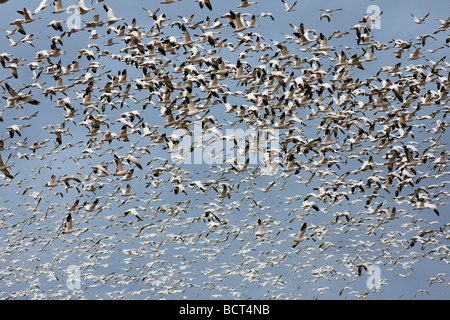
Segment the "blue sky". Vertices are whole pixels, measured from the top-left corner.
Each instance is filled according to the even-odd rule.
[[[102,145],[90,156],[80,153],[88,147],[88,129],[80,123],[86,120],[77,95],[86,85],[78,84],[65,91],[80,114],[65,124],[71,135],[64,135],[61,146],[56,145],[52,130],[64,121],[64,110],[55,107],[57,99],[67,97],[59,92],[52,99],[43,96],[42,89],[31,86],[33,74],[27,64],[34,61],[37,52],[50,49],[50,38],[61,33],[46,26],[53,20],[68,20],[70,13],[52,14],[51,6],[36,14],[41,19],[23,25],[26,32],[38,37],[30,47],[26,42],[12,48],[7,37],[0,37],[1,51],[22,58],[18,79],[10,78],[5,81],[14,88],[30,93],[41,103],[37,106],[27,104],[21,109],[6,108],[6,99],[1,106],[0,139],[8,138],[7,127],[16,124],[26,124],[22,136],[4,140],[8,150],[0,151],[3,161],[11,154],[13,180],[5,179],[0,187],[1,228],[0,297],[81,299],[316,299],[448,299],[448,240],[438,233],[422,251],[420,245],[407,249],[410,239],[425,230],[438,230],[448,227],[447,170],[431,170],[429,163],[419,168],[417,176],[429,174],[413,187],[406,184],[399,197],[395,197],[395,185],[387,192],[381,190],[371,206],[364,205],[371,191],[349,193],[352,184],[361,181],[364,187],[371,172],[348,174],[362,166],[354,154],[364,161],[372,154],[376,163],[383,163],[382,153],[371,152],[374,146],[367,141],[353,152],[336,155],[340,168],[316,168],[314,154],[297,156],[303,168],[299,174],[281,172],[282,168],[273,175],[259,175],[258,171],[263,164],[251,165],[248,172],[222,171],[230,165],[189,164],[175,163],[163,146],[137,134],[130,135],[130,142],[116,140]],[[418,43],[417,36],[433,33],[447,16],[448,2],[435,0],[432,6],[420,1],[399,2],[385,1],[299,1],[293,12],[285,12],[282,1],[261,1],[247,8],[237,8],[239,1],[212,1],[213,10],[201,9],[194,0],[185,0],[167,5],[154,1],[109,1],[98,4],[85,3],[96,9],[82,16],[83,25],[95,14],[106,20],[102,4],[107,3],[114,11],[115,16],[125,18],[113,25],[131,24],[132,19],[147,32],[154,22],[142,8],[167,15],[169,25],[159,37],[182,37],[182,32],[172,22],[194,15],[193,21],[213,20],[231,11],[257,15],[257,27],[252,30],[274,49],[267,54],[273,56],[277,50],[274,43],[283,42],[299,57],[311,59],[311,53],[302,51],[289,37],[300,23],[328,37],[337,30],[350,32],[345,37],[329,39],[328,45],[337,47],[335,52],[364,53],[356,43],[356,33],[351,29],[374,5],[382,11],[380,28],[371,31],[374,40],[390,48],[374,52],[377,60],[364,64],[364,71],[352,67],[353,79],[363,81],[376,75],[381,67],[402,63],[402,67],[430,63],[450,54],[445,42],[445,31],[435,34],[420,51],[429,59],[408,60],[409,51],[395,59],[392,39],[402,39]],[[102,89],[109,77],[126,68],[129,79],[142,78],[142,70],[111,57],[114,53],[123,56],[124,41],[102,26],[95,29],[102,37],[97,40],[89,39],[90,28],[62,38],[64,55],[49,60],[67,66],[77,58],[79,50],[93,43],[110,53],[97,59],[104,67],[92,75],[100,75],[94,86]],[[143,105],[148,99],[148,90],[138,91],[133,84],[131,91],[138,102],[127,99],[124,107],[113,109],[108,104],[104,113],[110,126],[100,129],[118,133],[122,125],[116,121],[125,111],[140,110],[144,122],[168,135],[174,133],[161,115],[162,105],[155,94],[144,111]],[[425,117],[443,105],[422,107],[412,129],[414,134],[393,142],[400,146],[404,143],[418,149],[420,154],[431,144],[429,138],[440,139],[436,148],[426,149],[436,155],[447,146],[449,135],[426,132],[437,123]],[[114,153],[122,157],[129,154],[139,157],[144,169],[134,168],[135,180],[124,182],[113,176],[95,179],[91,166],[108,163],[108,173],[114,170]],[[231,51],[231,47],[213,48],[203,43],[204,52],[234,64],[239,59],[252,69],[265,63],[259,59],[265,52],[239,58],[241,50]],[[61,225],[67,209],[77,199],[82,203],[98,199],[102,209],[91,213],[81,209],[73,214],[74,225],[84,232],[61,235]],[[431,210],[415,211],[407,201],[417,187],[438,186],[430,189],[432,198],[439,203],[440,217]],[[33,12],[39,1],[11,1],[0,6],[1,29],[12,30],[11,22],[22,17],[17,11],[25,6]],[[208,115],[217,118],[221,134],[232,128],[248,129],[245,123],[230,125],[239,119],[225,112],[223,101],[211,106]],[[212,184],[207,195],[192,185],[183,193],[174,194],[174,175],[169,170],[155,178],[155,169],[172,165],[180,170],[177,174],[186,186],[195,181]],[[296,110],[296,115],[308,125],[302,130],[306,140],[325,135],[320,118],[306,121],[312,108],[306,107]],[[316,198],[320,187],[327,188],[340,178],[350,199],[335,202]],[[358,276],[356,265],[364,261],[379,268],[381,288],[375,292],[368,287],[369,275]],[[83,182],[66,191],[61,185],[50,190],[44,186],[53,175],[75,174]],[[250,102],[235,81],[224,81],[236,95],[228,95],[229,104],[250,106]],[[69,266],[79,267],[81,288],[73,291],[67,285]],[[381,203],[383,209],[398,209],[398,219],[388,221],[382,214],[370,215],[369,211]],[[301,243],[295,250],[290,247],[303,222],[308,222],[307,236],[315,237]],[[213,208],[226,223],[213,227],[203,220],[205,210]],[[217,37],[234,46],[240,41],[228,26],[218,30]],[[174,55],[158,56],[163,64],[166,60],[179,66],[189,55],[181,49]],[[223,182],[234,187],[230,198],[220,200],[212,186],[219,188]],[[36,140],[47,144],[33,154],[28,148],[18,148],[16,144],[26,138],[29,146]],[[268,234],[260,240],[254,235],[258,218],[263,221]],[[44,68],[39,82],[46,88],[57,84]],[[343,8],[332,13],[331,23],[321,18],[322,9]],[[320,57],[322,66],[334,71],[332,51],[328,58]],[[353,127],[339,136],[339,144],[357,134]],[[182,78],[170,64],[162,71],[175,76],[174,84]],[[74,83],[81,73],[62,76],[64,85]],[[351,221],[335,221],[336,214],[350,211]],[[120,196],[121,189],[128,184],[135,195],[128,198]],[[142,221],[123,213],[132,207],[139,210]],[[425,24],[415,24],[410,13],[421,18],[430,12]],[[1,80],[12,75],[8,69],[0,67]],[[316,201],[320,211],[306,207],[307,201]],[[103,45],[110,37],[120,44],[110,47]],[[80,67],[87,67],[90,62],[84,56],[79,59]],[[375,119],[380,113],[368,110],[364,116]],[[94,88],[93,100],[99,101],[102,92]],[[191,37],[198,38],[202,30],[189,30]],[[38,116],[30,120],[17,120],[37,112]],[[63,6],[76,5],[76,1],[63,0]],[[261,12],[271,12],[274,18],[258,16]],[[196,88],[201,103],[207,96]],[[430,82],[425,89],[436,90],[436,83]],[[23,36],[15,33],[11,38],[16,42]],[[431,277],[444,281],[430,284]],[[355,96],[364,104],[368,98]],[[387,73],[380,73],[379,78],[386,79]],[[96,192],[89,191],[89,186],[97,187]],[[204,66],[196,68],[202,72],[208,67]],[[262,192],[274,182],[269,192]],[[40,197],[39,209],[33,211]],[[387,172],[380,164],[381,175]],[[210,137],[205,135],[203,147]],[[334,101],[335,93],[326,102]],[[28,159],[18,157],[28,153]],[[294,76],[302,76],[297,69]],[[401,107],[394,101],[393,108]],[[286,130],[278,132],[284,137]],[[126,168],[134,167],[124,162]]]

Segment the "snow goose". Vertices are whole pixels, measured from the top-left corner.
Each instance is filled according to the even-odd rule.
[[[437,205],[427,202],[424,201],[426,200],[422,197],[420,197],[416,203],[416,208],[420,210],[423,210],[428,208],[433,210],[438,217],[440,214]]]
[[[20,22],[25,23],[29,23],[34,21],[38,19],[41,19],[41,17],[32,18],[32,13],[29,9],[25,8],[24,7],[23,11],[18,10],[17,12],[21,14],[23,17],[24,19]]]
[[[362,263],[357,265],[358,272],[358,276],[361,276],[362,274],[362,270],[364,269],[367,273],[368,271],[368,267],[369,269],[370,264],[366,262]]]
[[[286,13],[287,12],[291,12],[295,11],[294,7],[296,6],[297,2],[296,0],[290,7],[285,1],[286,0],[282,0],[280,1],[284,4],[285,8]]]
[[[219,224],[223,224],[227,222],[221,220],[218,216],[214,209],[209,209],[205,211],[204,217],[204,221],[208,223],[211,226],[216,226]]]
[[[114,159],[116,166],[116,172],[112,175],[117,176],[123,176],[127,174],[127,172],[128,171],[124,170],[123,165],[120,159],[117,155],[114,155]]]
[[[201,9],[203,9],[203,7],[207,7],[211,12],[213,8],[212,7],[210,0],[196,0],[196,2],[198,2]]]
[[[97,205],[99,201],[98,197],[97,199],[94,200],[91,204],[87,202],[84,202],[83,207],[84,205],[85,210],[88,212],[92,212],[96,210],[97,210]]]
[[[66,12],[67,9],[63,7],[62,2],[62,0],[55,0],[54,2],[53,0],[53,4],[55,8],[55,9],[52,13],[52,14],[56,14]]]
[[[10,155],[6,161],[7,162],[4,162],[0,154],[0,172],[2,172],[5,177],[12,179],[14,178],[8,170],[8,167],[10,167],[10,164],[7,163],[11,155]]]
[[[138,221],[142,221],[143,219],[139,216],[138,212],[135,208],[131,208],[124,212],[124,216],[128,216],[126,215],[131,214],[136,217]]]
[[[57,186],[62,185],[63,185],[63,183],[59,181],[56,181],[56,176],[53,174],[50,179],[51,180],[44,185],[44,186],[49,188],[51,189]]]
[[[138,176],[133,176],[134,170],[134,168],[131,169],[126,171],[125,175],[122,177],[121,181],[129,181],[137,177]]]
[[[128,163],[129,164],[134,163],[141,171],[143,168],[138,158],[128,154],[124,158]]]
[[[250,2],[247,0],[241,0],[241,2],[238,6],[238,8],[243,8],[253,5],[257,4],[259,2],[253,1],[255,2]]]
[[[135,193],[132,193],[131,190],[131,185],[129,184],[127,184],[125,189],[122,190],[121,196],[125,196],[127,197],[135,195]]]
[[[114,15],[113,11],[110,7],[105,4],[104,3],[103,7],[106,12],[107,12],[108,19],[107,21],[103,21],[108,25],[106,26],[109,26],[119,21],[124,20],[124,18],[116,18]]]
[[[91,8],[87,8],[84,2],[84,0],[78,0],[79,4],[78,9],[80,15],[83,15],[94,9],[93,7]]]
[[[223,199],[227,197],[230,199],[231,195],[231,189],[227,184],[223,183],[221,184],[221,188],[222,189],[218,190],[214,187],[213,188],[218,194],[217,193],[217,197]]]
[[[292,244],[292,248],[295,248],[298,244],[306,239],[304,236],[306,229],[307,225],[306,221],[302,226],[300,232],[295,236],[293,246]]]
[[[419,24],[424,24],[426,19],[429,15],[431,13],[427,13],[423,18],[419,18],[415,16],[411,13],[410,14],[413,18],[414,19],[414,23]]]
[[[267,233],[264,229],[264,226],[261,220],[262,219],[258,219],[257,224],[258,222],[258,229],[255,234],[258,237],[262,237]]]
[[[334,47],[328,45],[327,39],[323,33],[320,33],[319,37],[320,43],[319,48],[315,50],[322,51],[327,51],[334,48]]]
[[[72,217],[70,212],[65,219],[64,225],[64,229],[62,232],[62,234],[67,234],[75,232],[81,230],[78,228],[73,228]]]

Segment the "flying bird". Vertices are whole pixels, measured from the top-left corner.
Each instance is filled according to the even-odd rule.
[[[366,270],[364,271],[368,272],[368,267],[369,269],[370,264],[366,262],[362,263],[357,265],[358,275],[359,276],[363,275],[362,274],[362,270]]]
[[[126,215],[131,214],[134,216],[135,216],[138,221],[142,221],[143,219],[139,216],[138,211],[134,208],[130,208],[132,209],[129,209],[124,212],[124,216],[128,216]]]
[[[95,9],[92,7],[90,8],[86,7],[84,0],[78,0],[78,8],[77,8],[80,15],[83,15],[91,11]]]
[[[64,223],[64,229],[62,232],[62,234],[68,234],[81,230],[78,228],[73,228],[73,222],[71,213],[69,212],[66,217]]]
[[[250,2],[247,0],[241,0],[241,2],[238,6],[238,8],[244,8],[248,7],[252,5],[258,4],[258,2],[254,1],[250,1]]]
[[[203,9],[203,7],[207,7],[208,9],[212,11],[213,10],[210,0],[196,0],[196,2],[198,2],[201,9]]]
[[[64,8],[62,4],[62,0],[54,0],[52,4],[54,5],[54,12],[53,10],[52,14],[56,14],[66,12],[67,8]]]
[[[9,172],[8,168],[12,165],[8,164],[8,161],[11,156],[11,153],[10,155],[5,162],[3,160],[0,153],[0,170],[6,178],[12,179],[15,177]]]
[[[295,236],[293,246],[292,244],[292,248],[295,248],[298,244],[306,239],[304,236],[307,226],[306,221],[302,226],[299,233]]]
[[[281,0],[282,4],[283,3],[285,7],[285,11],[287,12],[291,12],[295,11],[294,7],[296,6],[297,2],[296,0],[291,6],[288,5],[285,0]]]
[[[104,3],[103,7],[106,12],[107,12],[108,20],[105,21],[105,22],[107,25],[108,26],[112,25],[117,22],[125,19],[123,18],[116,18],[114,15],[113,11],[110,7],[105,4]]]
[[[97,207],[99,200],[97,197],[92,203],[88,203],[86,200],[83,204],[84,209],[88,212],[92,212],[98,209]]]
[[[426,19],[430,14],[431,13],[427,13],[423,18],[418,18],[411,13],[410,14],[413,18],[414,19],[414,23],[419,24],[424,24]]]
[[[264,226],[261,220],[259,219],[258,218],[257,225],[258,223],[258,228],[255,234],[258,237],[262,237],[267,233],[264,229]]]

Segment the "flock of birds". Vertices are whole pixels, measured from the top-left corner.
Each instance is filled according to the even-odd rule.
[[[192,0],[200,13],[172,18],[164,11],[181,0],[162,0],[160,7],[138,8],[147,15],[146,21],[126,20],[105,0],[88,5],[82,0],[75,6],[81,25],[69,26],[66,0],[42,1],[37,8],[18,8],[5,33],[10,49],[2,45],[0,127],[1,217],[0,298],[132,297],[285,298],[335,296],[363,298],[378,291],[366,288],[364,276],[373,264],[394,278],[412,276],[414,263],[429,260],[439,265],[448,263],[449,223],[444,223],[448,196],[446,134],[450,79],[449,65],[443,53],[448,50],[450,19],[437,21],[413,16],[413,24],[436,24],[434,32],[407,40],[397,39],[381,44],[371,24],[384,17],[364,15],[348,30],[327,34],[302,23],[292,24],[281,39],[267,39],[259,31],[284,22],[276,13],[243,13],[260,11],[261,3],[242,0],[225,12],[217,12],[214,0]],[[81,267],[82,290],[67,289],[65,270],[70,264]],[[345,9],[322,9],[318,21],[329,25]],[[302,4],[280,0],[281,13],[293,16]],[[192,164],[184,161],[198,150],[213,163]],[[428,278],[428,284],[449,285],[443,272]],[[226,133],[227,129],[252,129],[249,137]],[[218,146],[230,141],[232,156],[227,158]],[[249,162],[251,152],[261,155],[257,164]],[[391,65],[377,65],[379,60],[396,62]],[[429,292],[422,287],[415,295]],[[382,277],[382,287],[390,281]]]

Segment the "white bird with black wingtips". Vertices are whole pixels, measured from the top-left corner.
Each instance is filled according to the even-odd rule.
[[[124,18],[116,18],[114,15],[113,11],[110,7],[105,4],[104,3],[103,7],[106,12],[107,12],[108,20],[105,21],[105,23],[109,26],[119,21],[124,20]]]
[[[96,210],[97,210],[97,205],[99,201],[98,197],[97,199],[94,200],[91,204],[87,202],[84,202],[84,207],[87,212],[92,212]]]
[[[258,229],[255,234],[258,237],[262,237],[267,233],[264,229],[264,226],[261,220],[262,219],[258,219],[257,224],[258,222]]]
[[[116,166],[116,172],[112,174],[115,176],[122,176],[126,175],[128,171],[123,168],[123,165],[120,159],[117,155],[114,155],[114,159]]]
[[[285,6],[285,10],[286,12],[290,12],[295,11],[294,7],[296,6],[297,2],[296,0],[290,7],[285,1],[286,0],[281,0],[281,1],[284,5]]]
[[[362,263],[357,265],[358,275],[359,276],[363,275],[362,274],[362,270],[364,269],[367,273],[368,271],[368,267],[369,269],[370,264],[366,262]]]
[[[70,212],[65,219],[64,225],[64,229],[62,232],[62,234],[68,234],[81,230],[78,228],[73,228],[73,222],[72,217]]]
[[[11,156],[11,154],[6,161],[7,162],[4,162],[0,154],[0,172],[2,172],[5,177],[12,179],[15,177],[13,176],[12,176],[8,169],[10,166],[10,164],[8,164],[8,161]]]
[[[128,216],[126,215],[131,214],[136,217],[138,221],[144,220],[139,216],[139,215],[137,210],[135,208],[131,208],[124,212],[124,216]]]
[[[304,236],[307,227],[307,223],[305,222],[302,226],[300,232],[295,236],[294,241],[294,245],[293,243],[292,248],[295,248],[298,244],[306,239]]]

